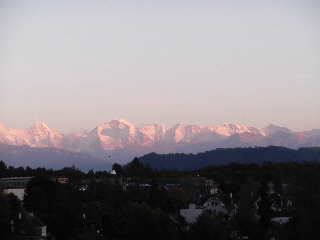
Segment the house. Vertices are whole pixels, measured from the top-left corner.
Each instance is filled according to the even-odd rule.
[[[56,182],[63,184],[69,183],[68,180],[68,179],[69,178],[60,176],[58,177],[51,177],[50,180]]]
[[[192,183],[193,187],[194,185],[194,189],[198,194],[199,195],[211,194],[215,194],[219,191],[220,184],[216,182],[212,179],[208,179],[203,177],[185,177],[181,178],[158,178],[154,179],[156,183],[160,186],[162,186],[168,189],[176,187],[182,187],[186,184],[189,184],[186,182]],[[140,180],[140,184],[147,184],[151,185],[152,183],[152,179],[146,179],[144,180]]]
[[[180,209],[180,215],[184,217],[185,217],[186,221],[190,223],[194,223],[197,219],[199,215],[200,215],[204,212],[202,211],[211,210],[217,214],[221,214],[229,216],[231,218],[233,218],[236,212],[236,203],[235,205],[232,198],[232,194],[228,194],[224,195],[219,193],[217,194],[201,197],[200,196],[196,203],[190,204],[188,209]]]
[[[200,216],[203,212],[203,208],[200,207],[193,203],[191,204],[189,204],[189,208],[187,209],[180,209],[180,215],[184,217],[185,218],[187,222],[191,224],[196,222],[199,215]]]
[[[216,194],[205,197],[199,201],[203,209],[213,210],[212,211],[217,214],[222,213],[220,214],[225,214],[232,218],[235,215],[236,211],[236,206],[233,201],[232,196],[232,194],[225,194],[225,195],[218,193],[220,194]]]
[[[195,183],[195,187],[199,190],[197,191],[201,191],[201,188],[206,188],[209,192],[210,195],[217,194],[220,186],[220,184],[216,182],[212,179],[208,179],[203,177],[192,177],[191,179]],[[182,184],[183,183],[185,179],[181,179]],[[199,194],[204,194],[200,192],[199,192]]]
[[[175,230],[178,232],[186,232],[188,231],[190,226],[189,222],[187,222],[185,218],[182,217],[182,216],[175,213],[170,213],[170,218],[173,222],[175,225]]]
[[[29,213],[22,207],[19,208],[13,215],[11,221],[11,233],[9,239],[12,240],[28,239],[37,240],[47,240],[48,238],[48,234],[46,230],[46,225],[40,220],[38,216],[33,213]],[[52,235],[49,239],[53,239]]]
[[[275,222],[280,224],[281,225],[287,223],[291,219],[292,219],[295,200],[295,198],[291,196],[287,195],[281,195],[277,193],[272,193],[268,195],[271,203],[271,207],[272,213],[271,222]],[[259,196],[255,197],[255,205],[257,211],[259,207],[259,202],[261,199]]]
[[[186,221],[184,217],[175,213],[170,213],[170,218],[173,222],[175,226],[175,229],[177,233],[178,237],[178,239],[183,239],[187,240],[190,239],[189,233],[188,232],[190,227],[190,223]]]

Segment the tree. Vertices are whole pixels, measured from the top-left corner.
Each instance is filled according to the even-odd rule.
[[[10,193],[6,195],[7,199],[8,199],[9,209],[12,213],[13,212],[20,208],[21,204],[20,200],[14,193]]]
[[[147,206],[138,206],[134,204],[129,204],[125,210],[119,218],[119,220],[114,224],[116,233],[118,239],[144,240],[152,239],[157,240],[168,239],[166,240],[175,239],[174,225],[172,221],[166,213],[159,209],[153,209]]]
[[[195,181],[190,176],[182,179],[181,188],[185,191],[188,201],[188,203],[192,203],[197,196],[196,185]]]
[[[165,197],[163,193],[159,188],[157,183],[156,183],[155,179],[152,179],[151,189],[150,192],[148,201],[148,205],[154,208],[157,208],[162,206],[163,202]]]
[[[237,213],[235,217],[236,222],[241,229],[243,234],[249,236],[250,239],[257,240],[261,239],[261,229],[258,225],[258,220],[256,214],[255,200],[252,194],[258,190],[259,185],[251,179],[249,178],[246,183],[241,186],[241,190],[237,194],[239,200],[238,205]]]
[[[273,187],[275,192],[281,194],[283,194],[282,181],[282,176],[280,167],[278,163],[274,164],[276,165],[273,175]]]
[[[87,174],[88,176],[89,177],[94,176],[94,172],[92,168],[91,170],[89,170]]]
[[[181,188],[173,187],[168,194],[167,198],[166,209],[173,212],[179,212],[179,211],[187,201],[187,197],[186,194],[182,188]]]
[[[153,177],[153,170],[150,165],[149,163],[146,163],[144,167],[144,176],[149,179]]]
[[[121,175],[123,175],[123,170],[120,164],[117,163],[113,164],[112,169],[113,170],[115,170],[116,174],[120,176]]]
[[[320,193],[319,189],[320,179],[320,163],[314,160],[315,161],[305,162],[298,167],[300,168],[295,168],[294,172],[295,180],[295,186],[292,191],[292,194],[296,197],[295,210],[295,214],[292,220],[292,231],[294,232],[298,239],[311,239],[315,236],[319,236],[320,232],[320,217]]]
[[[257,212],[260,217],[259,221],[260,223],[260,227],[266,231],[269,227],[271,222],[271,217],[272,213],[271,206],[272,203],[267,192],[269,189],[269,188],[266,182],[262,180],[261,181],[259,190],[259,194],[261,199],[258,204],[259,208]]]
[[[7,168],[6,164],[1,160],[0,163],[0,175],[1,177],[5,177],[6,176],[6,172]]]
[[[212,210],[209,210],[205,211],[198,217],[196,222],[192,225],[191,226],[191,231],[192,239],[197,240],[223,240],[228,239],[229,236],[227,228],[223,225],[222,221],[218,220],[215,213],[214,214]]]
[[[127,174],[129,177],[138,178],[142,178],[144,174],[144,168],[142,163],[140,163],[138,158],[136,156],[131,163],[127,168]]]
[[[2,191],[0,191],[0,234],[3,239],[8,239],[8,237],[11,231],[10,219],[9,208],[8,199],[7,199]]]
[[[43,177],[36,177],[31,179],[28,183],[26,187],[24,199],[24,205],[27,210],[37,211],[42,214],[56,214],[60,209],[62,200],[60,191],[59,184],[48,179]]]

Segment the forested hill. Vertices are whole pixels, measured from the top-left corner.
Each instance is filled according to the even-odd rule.
[[[175,169],[180,170],[189,170],[201,168],[210,165],[226,165],[233,162],[242,163],[249,163],[253,162],[260,165],[264,162],[268,161],[275,162],[286,162],[290,159],[297,162],[310,161],[315,159],[319,161],[320,157],[320,148],[318,147],[300,148],[296,150],[283,147],[269,146],[270,147],[240,148],[235,148],[217,149],[196,154],[186,154],[182,153],[168,154],[160,154],[152,153],[139,157],[139,161],[143,164],[149,163],[152,168],[162,169],[163,168],[170,170]]]

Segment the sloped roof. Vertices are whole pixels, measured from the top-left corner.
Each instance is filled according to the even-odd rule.
[[[13,236],[39,236],[35,228],[40,227],[46,227],[46,225],[37,217],[39,216],[32,216],[22,207],[14,213],[12,218],[13,228],[13,232],[10,234]],[[21,218],[19,218],[19,214],[21,214]]]
[[[170,218],[174,223],[174,224],[178,225],[187,226],[191,224],[187,222],[184,217],[178,214],[174,213],[170,213]]]
[[[208,195],[207,195],[201,198],[198,204],[201,205],[201,206],[211,198],[215,198],[219,200],[227,206],[230,206],[231,205],[231,201],[232,199],[229,194],[224,194],[216,193],[218,194]]]

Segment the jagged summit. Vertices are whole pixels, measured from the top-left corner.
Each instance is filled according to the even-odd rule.
[[[121,126],[119,125],[126,126],[134,126],[134,125],[130,123],[126,120],[122,118],[118,118],[120,119],[114,119],[109,122],[105,122],[104,124],[97,126],[100,127],[105,127],[103,128],[107,127],[111,128],[115,126]]]
[[[39,121],[37,121],[28,129],[35,127],[42,127],[49,128],[48,125]]]
[[[114,119],[111,121],[116,121],[122,123],[130,125],[133,125],[126,120],[122,118],[118,118],[120,119]]]
[[[35,123],[30,127],[25,130],[26,131],[30,133],[50,132],[54,132],[58,134],[61,134],[51,128],[46,124],[39,121],[38,121]]]
[[[276,126],[271,124],[264,128],[249,127],[236,124],[223,123],[219,126],[208,126],[186,125],[181,123],[177,124],[172,127],[168,127],[161,125],[152,124],[142,125],[140,129],[135,125],[122,118],[118,118],[102,124],[90,131],[82,133],[63,135],[54,130],[44,123],[38,121],[29,128],[25,130],[11,129],[0,124],[0,143],[12,145],[27,145],[33,147],[53,147],[76,152],[84,152],[96,157],[102,158],[107,151],[120,151],[129,152],[137,156],[152,152],[165,153],[182,151],[180,147],[185,147],[183,152],[196,152],[210,150],[217,148],[247,146],[285,146],[293,148],[297,148],[303,146],[320,146],[319,131],[317,130],[310,131],[303,134],[295,134],[288,128]]]

